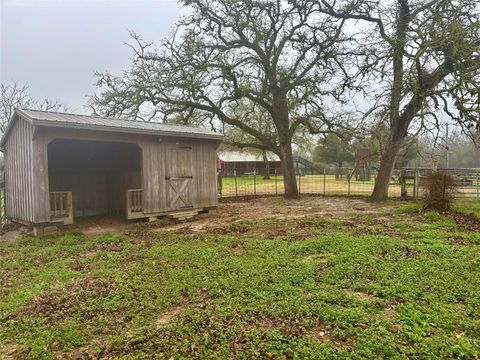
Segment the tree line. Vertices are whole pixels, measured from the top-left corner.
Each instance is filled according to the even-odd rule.
[[[396,169],[421,167],[441,169],[450,168],[480,168],[480,148],[477,142],[459,131],[451,133],[447,138],[445,133],[438,137],[427,134],[408,136],[397,156],[394,167]],[[380,123],[380,126],[372,127],[370,133],[363,137],[354,137],[348,134],[339,135],[332,133],[319,140],[311,153],[314,168],[320,170],[324,168],[335,167],[339,168],[346,167],[350,168],[355,167],[358,159],[364,164],[369,163],[371,168],[378,168],[388,140],[388,128]]]

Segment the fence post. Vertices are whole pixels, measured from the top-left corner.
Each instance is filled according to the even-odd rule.
[[[326,193],[326,169],[324,169],[323,174],[323,194],[325,197]]]
[[[254,196],[256,196],[256,168],[254,171],[254,176],[253,180],[254,184]]]
[[[347,175],[348,185],[348,192],[347,196],[350,196],[350,187],[351,177]]]
[[[277,180],[277,169],[276,167],[274,171],[275,187],[275,195],[278,195]]]
[[[414,200],[417,201],[418,199],[418,191],[419,185],[418,183],[419,179],[418,172],[418,168],[415,168],[414,179]]]
[[[301,191],[301,171],[299,168],[298,175],[298,192],[300,195]]]
[[[217,180],[219,191],[220,198],[222,198],[222,191],[223,183],[221,173],[221,171],[217,170]]]
[[[237,177],[237,173],[235,169],[234,171],[234,175],[235,191],[235,196],[238,197],[238,192]]]
[[[480,198],[480,173],[478,170],[476,175],[477,185],[477,189],[476,187],[477,193],[477,198]]]

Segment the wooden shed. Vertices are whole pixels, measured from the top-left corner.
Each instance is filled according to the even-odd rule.
[[[10,220],[38,228],[46,225],[71,223],[78,217],[105,214],[119,215],[128,219],[159,216],[184,211],[199,211],[215,208],[217,204],[216,151],[222,140],[222,135],[203,129],[181,126],[104,118],[100,117],[30,110],[16,110],[8,125],[0,144],[5,158],[7,215]]]

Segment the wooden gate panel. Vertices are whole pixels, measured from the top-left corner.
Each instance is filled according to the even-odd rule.
[[[166,186],[167,204],[168,210],[176,210],[193,208],[193,185],[192,152],[192,146],[180,144],[167,144],[166,149],[166,174],[165,178],[166,182]]]

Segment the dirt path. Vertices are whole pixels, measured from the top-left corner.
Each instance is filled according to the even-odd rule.
[[[255,220],[271,218],[289,218],[311,216],[336,217],[350,216],[355,213],[370,214],[375,214],[390,210],[399,205],[393,204],[377,204],[368,202],[362,199],[335,197],[327,197],[305,196],[298,199],[285,199],[281,197],[266,197],[238,202],[220,203],[217,209],[217,213],[206,218],[194,220],[190,222],[163,226],[152,230],[157,231],[170,231],[183,229],[187,228],[194,231],[201,231],[208,227],[219,226],[242,220]]]
[[[0,242],[9,242],[14,241],[22,236],[22,233],[18,230],[12,230],[7,232],[3,234],[0,234]]]
[[[30,233],[29,229],[25,227],[22,227],[11,223],[7,225],[7,229],[4,229],[4,233],[0,231],[0,243],[3,242],[12,242]]]

